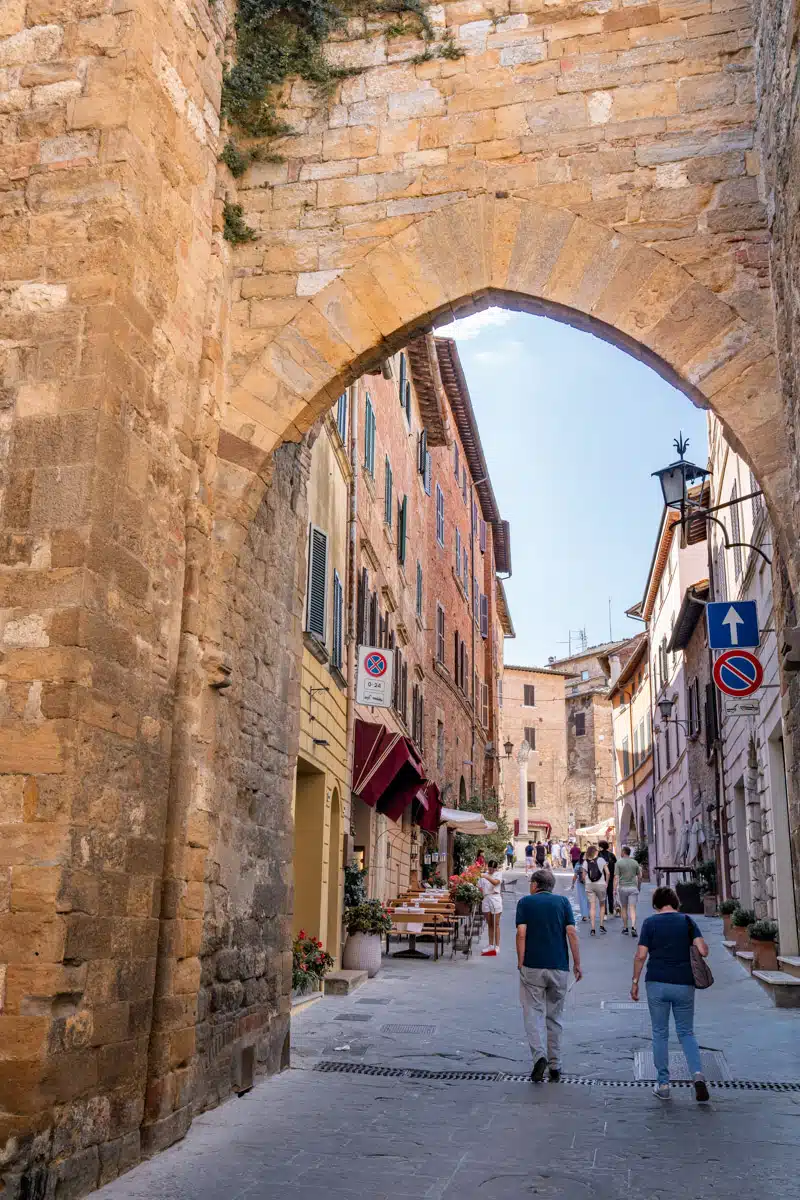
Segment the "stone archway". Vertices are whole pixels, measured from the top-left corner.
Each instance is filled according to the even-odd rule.
[[[714,408],[732,444],[744,454],[763,486],[782,547],[790,545],[787,499],[789,452],[769,319],[749,319],[666,255],[621,232],[606,228],[564,209],[545,206],[533,200],[485,195],[447,205],[384,241],[298,308],[291,320],[272,333],[250,362],[238,357],[222,410],[219,455],[226,465],[226,518],[238,508],[243,529],[262,488],[259,477],[274,447],[287,437],[298,438],[351,380],[405,342],[415,329],[442,323],[477,308],[498,304],[546,315],[581,326],[641,358],[701,406]]]

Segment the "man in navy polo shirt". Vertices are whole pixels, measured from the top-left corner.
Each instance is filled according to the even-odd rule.
[[[550,1082],[558,1082],[561,1075],[561,1048],[562,1016],[569,982],[569,950],[572,955],[573,971],[576,981],[581,979],[580,946],[571,904],[567,897],[553,894],[555,879],[550,869],[537,869],[531,876],[530,895],[519,900],[516,913],[517,934],[516,939],[518,966],[520,974],[520,995],[526,1032],[533,1057],[531,1082],[542,1082],[548,1065]]]

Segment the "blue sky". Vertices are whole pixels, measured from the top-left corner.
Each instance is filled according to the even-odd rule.
[[[510,521],[513,575],[506,585],[517,640],[506,643],[506,661],[519,664],[544,664],[549,656],[567,655],[569,631],[586,628],[589,645],[609,640],[609,596],[614,638],[632,636],[643,627],[624,616],[624,610],[641,598],[662,510],[660,487],[650,473],[676,458],[672,442],[681,430],[691,440],[687,456],[703,465],[706,457],[706,415],[646,366],[601,340],[549,319],[492,308],[435,331],[456,338],[501,514]]]

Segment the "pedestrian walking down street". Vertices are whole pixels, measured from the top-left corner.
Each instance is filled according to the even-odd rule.
[[[598,856],[597,847],[592,845],[587,848],[585,855],[586,879],[586,889],[589,901],[591,926],[590,935],[596,936],[597,919],[599,914],[599,927],[602,934],[607,932],[604,923],[608,884],[608,867],[604,858]]]
[[[653,1093],[661,1100],[668,1100],[670,1095],[669,1054],[668,1049],[670,1011],[674,1018],[676,1031],[693,1079],[696,1099],[701,1103],[709,1100],[709,1091],[703,1074],[700,1051],[694,1032],[695,987],[690,951],[693,945],[704,958],[708,955],[708,947],[692,917],[678,912],[679,899],[670,887],[659,887],[654,892],[652,902],[655,913],[644,921],[633,965],[631,999],[639,1001],[639,979],[646,960],[647,968],[645,983],[652,1028],[653,1057],[657,1073],[657,1083]]]
[[[642,874],[642,870],[638,861],[632,857],[630,847],[625,846],[622,850],[620,859],[616,862],[617,901],[620,907],[623,925],[621,932],[627,935],[629,927],[631,936],[637,936],[636,923],[636,908],[638,901]]]
[[[509,842],[506,847],[505,854],[507,869],[511,869],[512,868],[515,855],[515,851],[513,843]]]
[[[488,864],[488,870],[480,877],[478,885],[483,895],[481,908],[486,920],[489,943],[488,948],[482,952],[482,956],[496,956],[500,943],[500,918],[502,911],[502,897],[501,890],[502,878],[498,869],[499,865],[496,860],[490,860]]]
[[[533,1058],[531,1082],[542,1082],[548,1066],[550,1082],[559,1082],[561,1075],[561,1054],[562,1018],[569,982],[569,955],[571,951],[573,973],[576,981],[581,980],[580,945],[570,901],[566,896],[554,894],[555,877],[549,869],[536,869],[530,879],[530,895],[519,899],[516,912],[516,941],[518,968],[520,975],[520,997],[525,1028]]]
[[[574,868],[575,863],[583,858],[583,853],[577,843],[572,842],[570,849],[570,856],[571,864]]]
[[[547,848],[545,842],[537,842],[535,848],[535,856],[537,868],[543,868],[546,864]]]
[[[533,868],[534,845],[530,839],[525,848],[526,872],[530,872]]]
[[[562,848],[560,842],[554,841],[551,847],[551,854],[552,866],[555,868],[559,868],[563,866],[562,857]]]
[[[599,854],[606,862],[608,869],[607,896],[607,910],[608,916],[613,917],[615,913],[615,870],[617,862],[617,856],[611,851],[608,840],[602,840],[598,842],[599,850]]]
[[[573,879],[570,891],[575,890],[577,893],[580,913],[582,923],[588,920],[590,911],[588,898],[586,890],[586,871],[583,852],[575,862],[573,869]]]

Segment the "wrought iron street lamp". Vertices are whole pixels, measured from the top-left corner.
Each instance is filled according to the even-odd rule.
[[[511,759],[514,747],[513,742],[509,739],[504,742],[504,747],[505,755],[507,759]]]
[[[653,473],[659,479],[666,507],[679,509],[683,517],[688,496],[688,489],[694,483],[703,481],[709,474],[707,470],[685,459],[685,454],[689,441],[680,434],[673,444],[679,456],[677,461]]]

